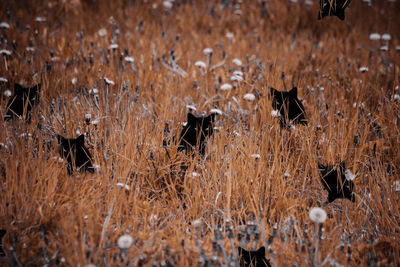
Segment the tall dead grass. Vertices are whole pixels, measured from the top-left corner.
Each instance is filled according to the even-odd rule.
[[[0,186],[0,228],[8,230],[4,240],[7,256],[2,261],[9,264],[36,265],[52,262],[59,265],[76,266],[90,263],[113,266],[122,263],[116,241],[124,233],[134,237],[134,244],[127,252],[128,260],[134,259],[132,263],[159,264],[167,258],[181,266],[197,264],[200,246],[206,255],[216,254],[212,241],[216,233],[215,227],[225,227],[227,218],[231,220],[237,235],[244,219],[247,223],[254,215],[262,226],[261,238],[255,246],[265,245],[275,226],[277,234],[266,254],[274,263],[308,265],[313,234],[308,212],[313,207],[322,205],[327,196],[320,181],[317,162],[333,164],[345,159],[348,168],[356,175],[356,203],[338,199],[324,208],[328,214],[318,251],[321,263],[328,258],[344,266],[399,264],[399,191],[395,189],[395,181],[399,181],[399,99],[394,96],[399,94],[399,17],[399,2],[375,1],[371,6],[353,0],[343,23],[334,17],[316,21],[318,4],[308,5],[303,1],[293,4],[275,0],[268,1],[264,11],[260,2],[243,3],[240,7],[241,15],[235,14],[236,4],[221,9],[222,2],[175,1],[171,9],[165,9],[162,2],[132,1],[77,1],[46,1],[1,3],[0,18],[11,26],[2,30],[2,47],[13,52],[11,56],[1,55],[0,74],[9,81],[1,84],[1,115],[5,114],[6,97],[2,94],[16,82],[28,84],[42,82],[41,100],[31,124],[27,125],[20,121],[0,123],[1,161],[4,171]],[[165,147],[163,141],[179,133],[186,116],[188,104],[197,106],[197,113],[217,108],[224,112],[217,117],[218,132],[209,140],[207,158],[188,158],[179,153],[175,144]],[[310,125],[291,131],[280,130],[278,121],[272,116],[268,88],[289,89],[297,85]],[[75,138],[77,131],[84,133],[98,169],[95,175],[79,173],[68,177],[64,163],[59,161],[56,141],[52,136],[52,132]],[[233,70],[243,70],[245,80],[229,91],[220,91],[220,84],[229,82]],[[200,69],[193,64],[198,60],[208,61],[202,50],[207,47],[212,47],[211,69]],[[370,32],[391,33],[391,41],[373,41],[369,39]],[[176,64],[188,74],[181,76],[170,63],[173,49]],[[231,244],[226,236],[221,242],[225,252],[232,255]],[[99,122],[86,125],[84,115],[89,113]],[[249,102],[243,99],[245,93],[254,93],[257,100]],[[189,167],[183,180],[180,168],[183,161]],[[242,67],[231,63],[234,58],[242,59]],[[196,229],[194,221],[201,219],[202,231]],[[134,57],[134,66],[123,58],[128,55]],[[99,89],[98,98],[89,92],[93,87]],[[104,81],[105,76],[116,84],[107,86]],[[108,32],[102,37],[98,32],[102,27]],[[117,49],[109,49],[110,43],[119,44]],[[225,36],[229,32],[234,35],[233,42]],[[46,22],[37,22],[37,16],[46,18]],[[362,74],[359,67],[368,67],[368,71]],[[41,118],[44,129],[37,129]],[[165,131],[166,120],[171,131]],[[387,43],[388,51],[380,49]]]

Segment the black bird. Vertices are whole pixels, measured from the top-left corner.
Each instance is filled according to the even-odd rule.
[[[203,155],[205,154],[206,139],[213,134],[213,124],[215,120],[215,114],[213,113],[206,117],[202,116],[197,117],[189,112],[187,115],[187,123],[183,128],[180,135],[180,142],[178,147],[178,151],[187,151],[185,152],[194,151],[197,147],[200,154]]]
[[[272,97],[272,107],[280,112],[280,123],[282,127],[286,128],[290,128],[290,123],[296,124],[307,125],[307,121],[305,117],[305,110],[303,105],[297,95],[297,87],[293,87],[290,91],[286,92],[282,92],[275,89],[271,87],[270,89],[270,93]]]
[[[0,257],[2,257],[6,256],[6,254],[4,250],[3,243],[2,238],[3,240],[4,235],[6,234],[6,230],[2,229],[0,229]]]
[[[265,257],[265,247],[263,246],[258,249],[259,250],[253,251],[248,251],[244,249],[241,247],[238,248],[239,259],[239,266],[242,267],[251,267],[249,266],[258,267],[271,267],[271,265],[270,260]]]
[[[321,180],[324,187],[328,192],[328,197],[327,202],[330,203],[339,198],[345,198],[353,202],[355,201],[355,197],[353,191],[355,186],[353,181],[347,179],[345,175],[345,163],[341,162],[338,167],[334,166],[325,166],[319,163],[318,164],[319,169],[322,175]]]
[[[68,139],[61,136],[57,134],[57,138],[59,145],[60,143],[60,148],[59,152],[62,158],[66,158],[68,162],[67,166],[68,174],[72,176],[74,165],[78,171],[84,170],[93,173],[94,169],[92,163],[92,157],[88,149],[85,145],[84,135],[81,135],[75,139],[74,138]]]
[[[351,1],[352,0],[320,0],[320,9],[318,15],[318,20],[319,20],[327,16],[337,16],[339,19],[344,20],[345,18],[345,10],[349,5]]]
[[[15,117],[23,117],[25,114],[25,120],[29,123],[31,119],[31,111],[34,105],[39,102],[39,96],[41,85],[42,84],[38,84],[32,87],[24,87],[17,83],[14,83],[14,93],[8,103],[6,107],[7,112],[3,120],[9,120]]]

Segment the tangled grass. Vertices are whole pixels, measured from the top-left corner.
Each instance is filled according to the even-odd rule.
[[[1,48],[11,53],[1,52],[0,76],[4,78],[1,82],[0,114],[4,116],[8,99],[6,90],[12,90],[15,82],[27,85],[41,83],[40,101],[29,125],[20,121],[0,122],[0,228],[7,231],[3,241],[6,254],[0,261],[11,266],[53,264],[62,266],[107,265],[169,265],[186,266],[196,264],[225,265],[234,260],[238,245],[255,250],[263,245],[272,264],[358,266],[399,265],[400,212],[399,207],[399,58],[399,1],[352,2],[343,22],[333,17],[317,21],[318,2],[273,0],[245,3],[226,1],[73,1],[9,1],[0,3],[0,19],[9,25],[1,28]],[[205,157],[186,157],[178,151],[173,137],[180,132],[189,106],[194,106],[197,114],[218,108],[216,131],[209,141]],[[308,215],[311,208],[322,207],[327,195],[320,180],[318,162],[337,165],[342,160],[354,175],[356,202],[339,199],[324,207],[327,217],[324,223],[314,227]],[[298,86],[309,124],[289,131],[280,129],[278,120],[271,115],[272,107],[268,90],[271,86],[283,91]],[[59,157],[55,133],[72,138],[84,132],[97,169],[95,174],[77,173],[69,177],[64,163]],[[121,235],[131,235],[134,242],[126,249],[120,249],[116,242]],[[235,70],[243,72],[242,81],[231,81],[232,76]],[[231,83],[232,89],[220,90],[223,83]],[[185,174],[180,170],[183,162],[188,166]],[[370,33],[379,33],[379,40],[370,37]],[[204,48],[212,48],[212,54],[204,54]],[[91,114],[90,121],[85,121],[85,114]]]

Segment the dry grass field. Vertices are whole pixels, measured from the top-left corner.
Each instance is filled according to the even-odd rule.
[[[400,0],[351,1],[344,22],[333,16],[317,20],[319,5],[317,0],[219,1],[177,0],[173,1],[143,1],[50,0],[46,1],[0,1],[0,91],[0,114],[3,119],[15,82],[28,86],[41,83],[40,102],[34,107],[31,124],[20,120],[0,121],[0,229],[7,230],[3,240],[5,256],[0,257],[0,265],[9,266],[179,266],[237,266],[237,246],[253,250],[266,246],[266,256],[274,266],[400,266],[400,248],[400,109]],[[177,139],[190,109],[195,114],[210,114],[212,109],[217,109],[214,134],[209,138],[205,156],[188,156],[178,151]],[[289,91],[295,85],[305,108],[308,125],[282,130],[271,106],[270,86],[282,91]],[[354,174],[355,203],[342,198],[324,206],[327,195],[322,183],[318,163],[333,165],[345,160],[348,173]],[[68,176],[65,159],[61,160],[55,133],[72,139],[84,133],[86,145],[93,156],[94,173],[77,172]],[[326,221],[315,225],[308,214],[313,207],[322,207],[327,214]],[[126,250],[118,239],[125,234],[134,240]]]

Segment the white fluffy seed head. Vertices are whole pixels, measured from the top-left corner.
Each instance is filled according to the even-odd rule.
[[[120,237],[119,238],[117,242],[119,248],[122,249],[128,249],[133,243],[133,238],[129,235],[124,235]]]
[[[228,83],[224,83],[226,84],[222,84],[220,88],[220,89],[224,91],[232,89],[232,85]]]
[[[315,223],[322,223],[326,220],[327,216],[327,214],[324,209],[317,207],[310,209],[309,215],[310,219]]]
[[[360,67],[359,70],[361,73],[364,73],[368,71],[368,67]]]
[[[278,110],[272,110],[271,112],[271,116],[274,117],[279,117],[280,115]]]
[[[205,55],[209,55],[213,53],[213,49],[211,48],[205,48],[203,51],[203,52]]]
[[[213,114],[221,115],[224,113],[219,109],[213,108],[215,109],[211,109],[210,113]]]
[[[240,59],[236,58],[235,57],[232,61],[235,65],[240,66],[242,66],[242,61]]]
[[[1,22],[0,24],[0,28],[4,29],[8,29],[10,27],[8,23],[6,22]]]
[[[114,85],[115,84],[114,81],[111,80],[106,77],[105,76],[104,81],[109,85]]]
[[[206,68],[206,63],[202,61],[198,60],[200,61],[196,61],[195,64],[195,66],[201,68]]]
[[[12,93],[10,90],[6,90],[5,89],[4,94],[6,97],[11,97]]]
[[[381,37],[382,40],[387,41],[391,40],[391,35],[388,33],[384,33]]]
[[[128,56],[124,58],[125,60],[126,61],[132,63],[134,62],[134,58],[130,56]]]
[[[99,36],[103,37],[107,34],[107,30],[103,28],[99,30],[98,33]]]
[[[369,35],[369,39],[372,40],[380,40],[381,39],[381,35],[378,33],[372,33]]]
[[[254,101],[255,99],[255,95],[251,93],[248,93],[244,95],[244,99],[245,99],[249,101]]]

